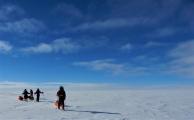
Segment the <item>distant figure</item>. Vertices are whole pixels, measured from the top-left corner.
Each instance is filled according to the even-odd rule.
[[[25,100],[29,99],[28,98],[28,94],[30,94],[26,89],[23,91],[24,99]]]
[[[36,101],[39,102],[40,94],[41,92],[43,95],[43,91],[42,93],[39,89],[39,87],[34,94],[36,94]]]
[[[58,108],[59,110],[61,105],[62,107],[62,109],[65,110],[64,107],[65,107],[64,102],[66,98],[66,93],[63,87],[61,85],[57,93],[58,99]]]
[[[30,100],[34,100],[33,94],[33,90],[31,88],[30,90],[30,97],[29,95]]]

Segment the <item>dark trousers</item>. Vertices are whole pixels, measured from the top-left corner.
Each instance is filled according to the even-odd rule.
[[[39,97],[37,94],[36,101],[39,102],[40,95]]]
[[[62,107],[63,111],[65,106],[64,103],[64,99],[59,99],[58,108],[59,110],[61,105]]]
[[[28,95],[24,95],[24,99],[27,100],[28,99]]]

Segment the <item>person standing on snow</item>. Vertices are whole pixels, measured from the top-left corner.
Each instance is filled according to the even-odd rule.
[[[36,101],[39,102],[40,94],[42,93],[43,94],[43,92],[40,91],[39,88],[38,88],[34,94],[36,94]]]
[[[58,108],[59,110],[61,105],[62,107],[62,109],[65,110],[64,106],[65,108],[65,106],[64,102],[66,98],[66,93],[63,87],[64,86],[60,86],[60,87],[57,93],[58,99]]]
[[[34,100],[33,94],[33,90],[31,88],[30,90],[30,97],[29,95],[30,100]]]
[[[30,94],[26,89],[23,91],[24,99],[25,100],[29,99],[28,98],[28,94]]]

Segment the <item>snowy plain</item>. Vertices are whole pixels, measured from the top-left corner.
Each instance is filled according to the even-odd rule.
[[[76,84],[65,84],[64,87],[67,93],[66,107],[64,111],[55,109],[53,106],[53,102],[57,99],[56,95],[59,85],[45,85],[41,86],[22,84],[12,84],[0,84],[0,120],[194,120],[194,88],[190,87],[178,88],[131,88],[122,88],[110,87],[105,85],[101,85],[83,84],[82,85]],[[44,93],[41,97],[39,103],[32,101],[25,102],[23,101],[18,101],[17,98],[23,92],[24,88],[31,89],[35,90],[38,86]]]

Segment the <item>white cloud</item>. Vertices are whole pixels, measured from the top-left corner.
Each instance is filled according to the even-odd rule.
[[[95,49],[96,48],[103,47],[107,46],[107,45],[110,41],[110,39],[108,37],[104,36],[96,36],[98,37],[90,36],[81,36],[83,37],[78,37],[80,38],[75,40],[82,46],[82,47],[88,49],[86,48],[91,48]]]
[[[152,41],[150,41],[146,43],[145,46],[145,47],[149,47],[147,48],[152,47],[158,47],[165,46],[165,44],[160,42]]]
[[[178,75],[186,77],[190,77],[194,78],[194,40],[189,40],[191,41],[187,41],[177,44],[177,46],[169,51],[166,57],[170,61],[165,61],[167,62],[163,63],[158,59],[160,58],[152,58],[145,56],[138,56],[133,60],[135,61],[131,61],[131,64],[127,63],[119,63],[115,61],[117,60],[111,59],[102,59],[90,61],[88,61],[74,62],[73,65],[87,68],[93,70],[98,71],[102,71],[107,72],[118,75],[124,74],[127,75],[143,75],[148,74],[146,75],[155,74],[165,74]],[[146,61],[141,63],[136,65],[132,62],[138,63],[140,61]],[[155,63],[157,64],[152,64]]]
[[[176,48],[175,48],[170,52],[170,56],[178,58],[182,57],[186,57],[185,58],[190,56],[194,56],[194,40],[190,40],[190,41],[183,42],[177,45]]]
[[[10,42],[2,41],[0,39],[0,52],[5,53],[6,53],[11,51],[13,47],[8,43]]]
[[[167,36],[174,35],[177,31],[175,29],[171,28],[165,28],[161,29],[157,31],[156,30],[156,35],[160,36],[158,37]]]
[[[130,19],[118,18],[113,18],[111,19],[110,19],[99,21],[84,23],[74,28],[74,30],[97,30],[110,29],[115,28],[126,27],[138,25],[144,24],[144,23],[149,20],[145,18],[134,18]]]
[[[22,49],[23,52],[32,53],[42,53],[61,52],[65,54],[68,53],[74,52],[78,50],[79,50],[80,46],[76,43],[74,43],[68,38],[59,38],[61,39],[57,39],[50,43],[41,43],[35,46],[27,47]]]
[[[134,47],[129,43],[126,44],[122,46],[121,47],[120,49],[125,51],[126,50],[130,50]]]
[[[21,49],[21,51],[28,53],[50,53],[54,52],[55,53],[60,52],[65,54],[67,53],[71,53],[76,52],[80,50],[96,49],[98,48],[105,47],[105,46],[108,42],[109,39],[105,37],[99,37],[95,38],[89,37],[81,37],[78,39],[74,38],[67,38],[63,37],[65,38],[61,38],[51,41],[53,42],[48,43],[44,42],[31,46],[26,47]]]
[[[170,51],[169,55],[172,60],[169,64],[169,71],[173,73],[175,73],[186,76],[193,77],[194,77],[194,40],[190,40],[190,41],[183,42],[178,44],[174,49]]]
[[[60,38],[62,39],[58,39],[54,41],[52,45],[54,50],[57,52],[62,51],[64,53],[69,53],[77,51],[80,47],[77,43],[73,43],[69,38]]]
[[[45,27],[44,23],[33,18],[24,18],[24,19],[12,22],[6,22],[0,23],[0,31],[7,32],[12,32],[25,34],[30,33],[37,33],[44,29],[45,29]]]
[[[46,27],[44,23],[34,18],[29,18],[25,17],[25,11],[21,8],[20,7],[15,5],[9,4],[10,5],[6,5],[0,6],[0,32],[18,33],[23,36],[28,35],[32,33],[37,33],[41,32],[41,31],[46,29]]]
[[[52,49],[51,45],[45,43],[41,43],[38,45],[33,47],[29,47],[22,49],[22,50],[26,52],[39,53],[49,53],[53,51],[53,47]]]
[[[24,10],[18,6],[14,5],[10,5],[12,4],[8,5],[5,5],[0,7],[0,21],[6,21],[12,19],[14,19],[21,16],[25,14]]]
[[[132,58],[133,63],[134,62],[138,62],[139,66],[140,64],[147,65],[153,65],[153,63],[156,63],[160,60],[159,57],[155,56],[141,55],[137,56],[136,56]],[[139,62],[140,61],[142,62]]]
[[[136,66],[123,63],[116,63],[116,60],[112,59],[101,59],[101,60],[85,61],[78,62],[74,62],[73,65],[83,67],[85,67],[92,70],[99,71],[103,71],[108,72],[114,75],[122,75],[120,74],[127,75],[142,75],[147,73],[148,70],[149,72],[149,68],[141,66]]]
[[[123,72],[124,72],[125,66],[122,64],[118,64],[113,62],[115,61],[112,59],[106,59],[102,60],[96,60],[92,61],[78,62],[72,63],[77,66],[87,67],[93,70],[101,71],[105,71],[110,72],[114,74],[119,74]]]
[[[176,34],[176,33],[180,31],[180,28],[177,28],[173,27],[175,28],[169,27],[164,27],[166,28],[161,28],[157,29],[151,33],[147,35],[149,36],[147,37],[157,37],[158,38],[172,36]]]

